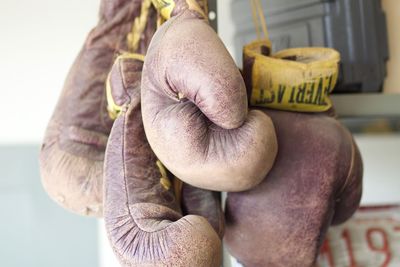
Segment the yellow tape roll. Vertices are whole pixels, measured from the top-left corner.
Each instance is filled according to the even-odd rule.
[[[282,110],[305,112],[323,112],[328,110],[333,106],[328,94],[335,88],[338,77],[338,64],[340,60],[340,54],[335,50],[328,48],[320,48],[314,47],[289,49],[281,51],[268,57],[268,52],[271,51],[271,43],[266,40],[254,42],[244,47],[244,76],[249,75],[251,91],[250,104],[254,106],[264,107]]]

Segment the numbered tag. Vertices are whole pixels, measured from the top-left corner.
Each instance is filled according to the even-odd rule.
[[[316,267],[400,267],[400,207],[376,207],[374,208],[361,208],[352,219],[344,224],[330,229],[321,250]]]

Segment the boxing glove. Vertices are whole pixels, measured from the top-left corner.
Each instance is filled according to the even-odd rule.
[[[272,170],[258,187],[246,192],[236,193],[229,193],[226,202],[226,229],[225,240],[231,254],[246,267],[279,267],[310,267],[314,265],[329,225],[342,223],[352,215],[359,205],[362,189],[362,160],[358,149],[350,133],[334,118],[324,113],[308,113],[292,112],[264,109],[263,111],[271,117],[276,129],[278,140],[279,152]]]
[[[162,165],[157,159],[146,139],[142,121],[140,98],[140,79],[135,79],[140,73],[142,64],[136,56],[122,56],[117,59],[110,75],[110,90],[113,102],[121,108],[110,135],[105,158],[105,169],[104,212],[106,228],[111,245],[118,258],[123,266],[180,266],[219,267],[221,263],[221,241],[217,233],[204,217],[193,215],[183,216],[171,184]],[[215,204],[200,206],[196,204],[205,193],[196,193],[196,188],[188,187],[183,190],[183,195],[188,194],[189,210],[193,209],[210,214],[219,207]]]
[[[247,98],[245,84],[237,67],[223,44],[206,20],[198,1],[173,1],[162,9],[170,19],[158,29],[150,44],[144,65],[142,80],[142,112],[145,131],[149,142],[156,155],[172,173],[187,183],[200,188],[219,191],[239,191],[249,189],[260,183],[272,166],[277,152],[277,143],[273,124],[270,118],[264,113],[254,110],[248,111]]]
[[[116,54],[122,51],[136,51],[144,54],[156,27],[156,11],[151,5],[151,1],[143,1],[123,0],[102,0],[101,3],[99,23],[90,33],[85,42],[69,73],[60,97],[47,129],[40,154],[40,167],[43,186],[49,195],[59,204],[65,208],[78,214],[100,216],[102,215],[102,204],[103,168],[104,154],[108,137],[112,124],[106,106],[105,82],[114,60]]]
[[[220,199],[221,199],[221,195],[219,192],[215,192],[194,187],[188,184],[184,183],[182,187],[181,195],[181,201],[182,213],[186,215],[191,214],[198,215],[206,218],[221,239],[224,234],[225,225],[224,214],[222,210]]]

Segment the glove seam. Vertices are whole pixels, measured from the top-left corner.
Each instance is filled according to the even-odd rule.
[[[173,222],[165,227],[159,230],[151,232],[146,230],[142,229],[133,216],[130,207],[131,205],[140,204],[138,203],[130,204],[129,201],[129,197],[130,195],[128,189],[126,178],[127,178],[126,171],[125,151],[126,137],[125,132],[126,134],[126,124],[127,120],[126,117],[128,114],[126,111],[123,118],[123,125],[122,134],[123,138],[122,143],[122,151],[123,171],[124,181],[125,193],[127,200],[126,207],[128,210],[129,216],[131,219],[140,230],[146,233],[154,233],[166,230],[167,228],[171,226]],[[184,218],[183,217],[182,214],[180,219]],[[152,204],[154,203],[149,203]]]
[[[341,196],[345,191],[345,190],[350,182],[350,178],[352,175],[354,171],[355,153],[355,144],[353,139],[351,135],[347,132],[347,135],[350,136],[351,141],[352,139],[351,154],[351,160],[346,178],[345,177],[345,181],[343,185],[339,191],[339,200]]]
[[[156,76],[159,85],[164,85],[164,86],[161,86],[162,91],[168,96],[176,100],[176,95],[172,95],[166,90],[165,86],[165,84],[169,86],[172,87],[171,84],[167,78],[165,79],[164,83],[166,84],[162,83],[160,77],[160,72],[157,72],[157,78]],[[182,16],[185,12],[182,12],[170,20],[174,20],[168,24],[167,27],[164,32],[160,39],[160,43],[163,40],[175,21]],[[162,51],[158,46],[158,50],[156,60],[156,65],[159,65],[159,62],[161,62],[160,57],[161,59],[161,51]],[[165,77],[169,77],[168,72],[169,65],[167,65],[164,71],[165,71],[164,75]]]

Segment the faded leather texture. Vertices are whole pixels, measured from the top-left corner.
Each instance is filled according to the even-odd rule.
[[[117,54],[127,50],[127,35],[131,31],[134,18],[140,14],[141,0],[103,0],[101,4],[100,19],[98,25],[90,32],[84,45],[73,65],[66,80],[64,87],[46,132],[40,155],[40,166],[43,186],[49,195],[59,204],[70,211],[83,215],[102,216],[103,163],[105,150],[112,123],[106,110],[105,81]],[[150,20],[144,32],[138,52],[145,53],[156,26],[156,12],[153,8],[150,13]]]
[[[174,0],[175,4],[175,6],[173,11],[171,15],[173,17],[178,15],[184,12],[189,9],[190,9],[189,2],[191,1],[196,4],[197,4],[200,9],[205,13],[207,14],[208,4],[208,0]],[[190,10],[191,13],[198,18],[202,18],[201,14],[198,13],[194,10]]]
[[[145,62],[142,78],[142,108],[144,125],[147,137],[153,150],[166,167],[175,175],[187,183],[205,189],[220,191],[239,191],[251,188],[260,183],[272,166],[277,152],[277,144],[274,127],[270,118],[260,111],[254,110],[248,111],[246,91],[243,79],[233,60],[219,38],[205,20],[199,18],[198,14],[184,8],[180,13],[174,12],[175,16],[166,22],[156,33],[151,42]]]
[[[189,184],[183,184],[182,193],[182,210],[183,214],[193,214],[202,216],[206,218],[221,239],[223,238],[224,234],[225,227],[224,214],[222,210],[220,199],[221,199],[220,193],[202,189],[188,185]]]
[[[279,111],[264,109],[263,111],[271,117],[275,126],[278,138],[279,150],[274,167],[259,186],[249,191],[238,193],[229,193],[226,204],[226,229],[225,240],[230,252],[246,267],[309,267],[313,266],[329,225],[342,223],[350,217],[359,206],[362,190],[362,178],[363,170],[361,157],[357,147],[351,135],[337,120],[324,114],[310,114]]]
[[[217,233],[223,231],[219,228],[215,231],[208,221],[202,216],[192,215],[182,216],[181,206],[177,202],[172,187],[167,189],[160,182],[161,174],[156,164],[157,159],[146,139],[142,121],[140,98],[140,80],[135,80],[122,89],[118,88],[122,83],[111,84],[112,90],[116,92],[126,92],[128,101],[125,108],[114,123],[106,150],[105,165],[104,213],[107,232],[112,248],[123,266],[180,266],[219,267],[221,263],[221,241]],[[189,213],[194,208],[198,214],[219,218],[221,214],[219,203],[206,202],[202,207],[205,199],[215,199],[211,193],[200,192],[196,193],[197,188],[185,188],[183,194],[189,194],[184,203],[188,201],[193,207],[188,209]],[[132,70],[139,69],[133,66],[140,63],[131,59],[125,59],[115,63],[114,68],[119,69],[130,70],[128,75],[136,75]],[[216,219],[210,219],[215,224]],[[122,77],[126,72],[121,72]]]

